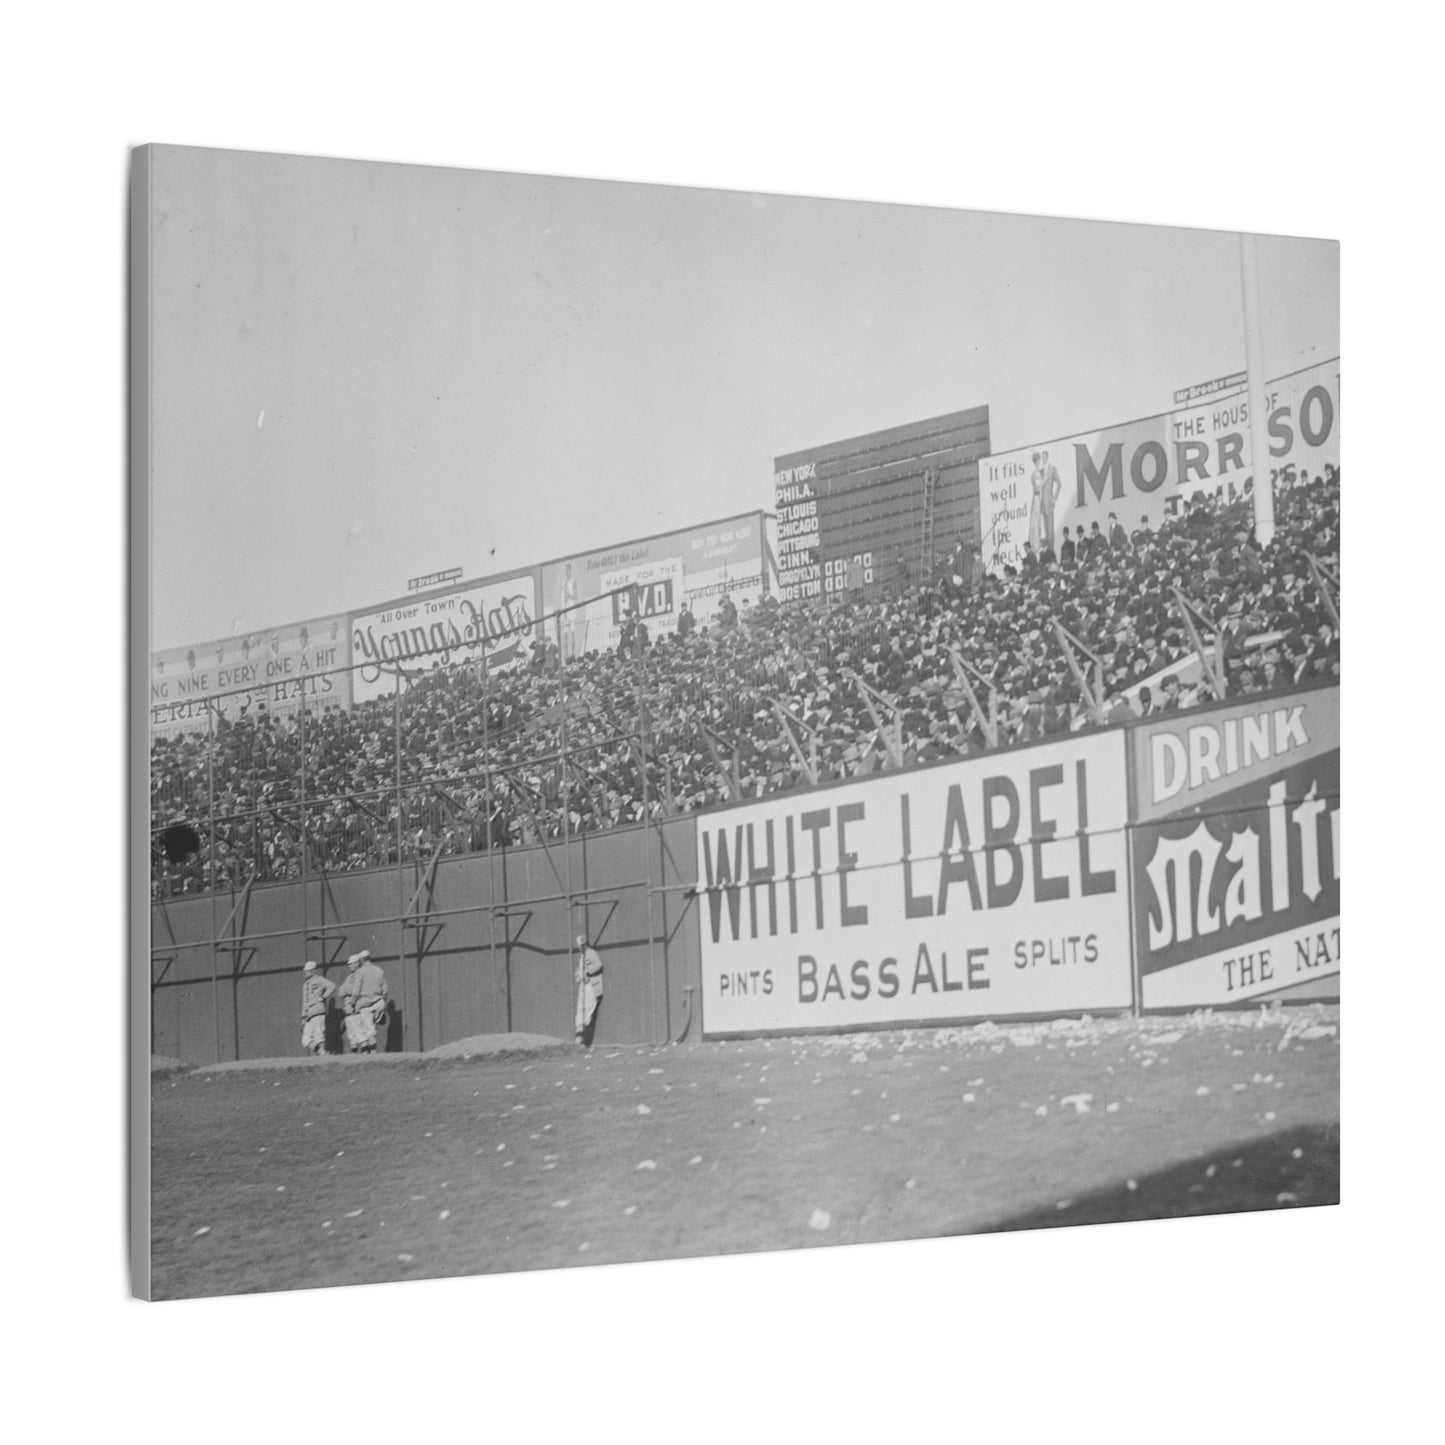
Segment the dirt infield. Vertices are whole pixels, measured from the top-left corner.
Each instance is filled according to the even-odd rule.
[[[153,1290],[163,1298],[895,1239],[1047,1225],[1335,1203],[1339,1196],[1339,1062],[1337,1006],[1282,1011],[939,1030],[552,1054],[431,1066],[187,1073],[153,1083]]]

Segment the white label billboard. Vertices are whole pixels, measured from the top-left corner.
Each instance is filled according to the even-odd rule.
[[[979,494],[984,565],[1018,564],[1027,541],[1038,554],[1046,544],[1058,552],[1065,528],[1087,534],[1095,522],[1107,534],[1111,512],[1130,533],[1147,517],[1152,528],[1177,513],[1194,493],[1213,493],[1225,500],[1251,495],[1253,466],[1248,390],[1239,382],[1231,389],[1165,414],[989,456],[979,462]],[[1287,485],[1307,472],[1312,478],[1339,464],[1340,364],[1337,358],[1266,384],[1267,427],[1272,478]]]
[[[351,633],[354,670],[353,695],[356,702],[394,695],[398,670],[404,679],[414,679],[436,667],[464,661],[480,661],[484,653],[490,670],[506,671],[527,660],[535,631],[536,611],[535,580],[531,573],[497,581],[476,584],[442,594],[394,604],[352,617]]]
[[[697,817],[703,1032],[707,1036],[859,1028],[1123,1008],[1131,1005],[1130,927],[1127,900],[1125,736],[1115,730],[983,758],[761,800]]]

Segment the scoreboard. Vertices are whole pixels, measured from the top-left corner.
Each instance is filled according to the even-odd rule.
[[[895,588],[929,579],[952,550],[978,545],[980,534],[978,463],[990,450],[988,407],[982,406],[776,457],[774,477],[780,599],[786,602],[882,587]]]

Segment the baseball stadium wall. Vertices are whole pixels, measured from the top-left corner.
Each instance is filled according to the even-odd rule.
[[[172,900],[152,905],[152,1052],[199,1063],[300,1054],[299,968],[311,957],[339,984],[349,954],[367,948],[387,976],[393,1002],[388,1050],[422,1051],[473,1035],[515,1032],[573,1037],[575,936],[585,930],[606,961],[605,991],[594,1038],[601,1045],[659,1042],[696,1032],[693,1000],[698,984],[697,929],[689,924],[696,867],[691,817],[588,835],[563,843],[512,848],[396,868],[365,870]]]
[[[1143,1009],[1230,1007],[1271,999],[1337,998],[1339,967],[1339,688],[1333,685],[1260,695],[920,768],[831,783],[697,815],[702,1034],[711,1037],[945,1024]]]
[[[576,933],[586,930],[605,961],[605,990],[595,1041],[607,1045],[1255,1004],[1339,997],[1339,686],[1253,696],[970,758],[847,780],[554,843],[175,899],[152,905],[152,1051],[197,1062],[299,1054],[299,968],[313,957],[339,982],[347,955],[366,947],[388,975],[395,1003],[388,1048],[418,1052],[473,1035],[521,1032],[571,1038]]]

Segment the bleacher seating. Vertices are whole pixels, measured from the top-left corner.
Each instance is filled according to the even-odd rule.
[[[816,736],[821,778],[847,777],[894,765],[850,674],[855,673],[902,709],[906,765],[983,752],[989,746],[956,682],[950,648],[996,682],[1002,697],[1000,746],[1097,725],[1051,628],[1055,619],[1103,659],[1111,722],[1139,715],[1142,700],[1123,697],[1135,684],[1185,660],[1193,651],[1171,592],[1177,586],[1209,616],[1223,619],[1231,696],[1339,677],[1339,638],[1307,557],[1339,574],[1339,478],[1330,476],[1277,494],[1277,533],[1268,549],[1254,543],[1248,504],[1204,501],[1154,531],[1112,548],[1102,546],[1065,568],[1052,561],[971,581],[954,571],[893,597],[847,593],[812,606],[765,603],[744,613],[737,626],[562,660],[550,644],[538,644],[527,667],[483,681],[478,666],[435,667],[414,679],[395,714],[391,700],[309,713],[305,724],[305,826],[309,868],[341,871],[558,838],[802,785],[806,772],[784,737],[771,701],[782,701]],[[216,732],[152,740],[152,822],[157,831],[180,820],[197,826],[201,853],[179,864],[156,859],[152,884],[158,897],[299,876],[301,867],[302,728],[259,713]],[[1180,705],[1205,699],[1186,688]]]

